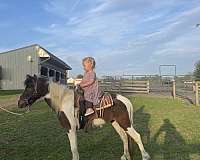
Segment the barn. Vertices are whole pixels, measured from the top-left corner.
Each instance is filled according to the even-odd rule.
[[[19,90],[24,88],[24,84],[23,83],[27,74],[33,75],[33,74],[50,79],[59,83],[61,83],[65,84],[67,79],[67,75],[72,68],[60,59],[39,45],[38,44],[34,44],[34,45],[27,46],[25,47],[12,50],[6,52],[0,53],[0,89],[3,90]]]

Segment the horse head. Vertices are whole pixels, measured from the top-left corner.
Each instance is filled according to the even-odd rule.
[[[48,83],[47,79],[43,78],[40,77],[40,78],[35,75],[33,76],[27,75],[25,80],[24,83],[25,88],[23,92],[18,101],[18,106],[19,108],[23,108],[29,106],[31,106],[35,101],[44,96],[48,93]]]

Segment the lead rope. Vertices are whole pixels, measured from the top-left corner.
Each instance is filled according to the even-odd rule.
[[[22,116],[26,113],[18,113],[10,111],[1,106],[0,105],[0,109],[6,112],[14,115]]]

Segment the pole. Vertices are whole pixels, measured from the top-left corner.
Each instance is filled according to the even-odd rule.
[[[195,102],[196,106],[199,106],[199,93],[198,82],[196,80],[195,85]]]
[[[177,98],[176,97],[176,83],[174,79],[172,82],[173,85],[172,90],[173,99]]]
[[[150,91],[150,84],[148,79],[147,84],[147,92],[149,95]]]

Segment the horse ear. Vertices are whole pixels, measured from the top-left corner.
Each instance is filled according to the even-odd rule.
[[[28,73],[26,76],[26,80],[27,79],[31,77]]]

